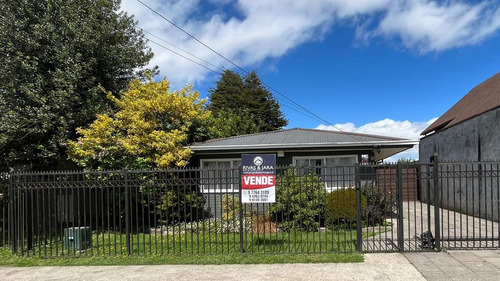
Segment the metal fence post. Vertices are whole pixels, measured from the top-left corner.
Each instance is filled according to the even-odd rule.
[[[403,199],[403,180],[402,165],[401,163],[397,163],[397,209],[398,213],[397,222],[397,240],[399,251],[402,252],[404,251],[404,222]]]
[[[19,253],[18,252],[18,248],[16,234],[17,225],[15,220],[16,218],[15,214],[16,212],[14,197],[15,197],[13,189],[13,176],[14,175],[10,174],[9,181],[9,207],[10,211],[9,226],[10,237],[12,245],[12,252],[15,254]]]
[[[127,255],[131,255],[130,238],[130,205],[129,207],[130,201],[129,183],[128,180],[128,172],[129,171],[125,170],[125,217],[126,245]]]
[[[357,252],[361,252],[363,251],[362,242],[362,204],[361,200],[362,200],[361,188],[360,171],[360,167],[359,163],[356,163],[355,168],[355,173],[356,195],[356,248]]]
[[[244,245],[243,241],[244,237],[243,232],[244,232],[243,221],[243,212],[242,193],[242,181],[241,183],[242,169],[240,165],[239,170],[239,180],[238,178],[239,186],[239,218],[240,226],[239,224],[240,240],[240,253],[244,253]]]
[[[433,169],[434,191],[434,206],[435,228],[435,246],[437,251],[441,251],[441,237],[440,226],[441,228],[440,221],[440,212],[439,214],[441,200],[440,199],[440,191],[439,166],[438,155],[436,152],[433,156],[433,163],[434,161]]]

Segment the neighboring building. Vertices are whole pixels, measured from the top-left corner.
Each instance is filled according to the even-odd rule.
[[[439,162],[450,162],[454,164],[444,164],[440,166],[444,180],[440,181],[440,188],[441,194],[447,194],[441,202],[441,207],[462,213],[498,221],[500,213],[498,203],[500,199],[498,189],[499,183],[497,179],[486,180],[485,175],[498,173],[498,164],[485,161],[500,161],[500,74],[499,72],[474,88],[437,120],[422,132],[423,137],[420,141],[419,152],[420,161],[428,162],[434,153],[438,154]],[[421,190],[421,197],[424,202],[433,202],[434,187],[432,182],[425,183],[421,182],[421,186],[429,186]],[[466,180],[458,180],[463,173],[467,176]]]
[[[499,72],[474,88],[443,115],[421,133],[425,136],[420,140],[419,151],[419,160],[427,162],[434,153],[438,153],[439,161],[455,162],[460,161],[500,161],[500,74]]]

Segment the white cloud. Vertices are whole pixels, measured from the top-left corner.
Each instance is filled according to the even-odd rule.
[[[410,49],[415,49],[422,53],[446,50],[447,49],[469,45],[474,45],[479,43],[496,32],[500,27],[500,8],[494,2],[488,1],[477,2],[474,4],[469,4],[462,1],[447,1],[441,2],[425,0],[410,0],[406,1],[396,1],[387,9],[387,14],[380,22],[377,28],[372,34],[387,37],[398,37],[403,45]]]
[[[312,1],[290,0],[259,1],[255,0],[211,0],[211,4],[220,5],[221,9],[207,12],[202,10],[201,0],[151,0],[145,2],[155,10],[180,26],[218,52],[243,67],[252,67],[270,58],[280,58],[294,48],[308,42],[321,40],[334,26],[347,23],[357,25],[356,36],[359,40],[368,42],[375,37],[395,39],[405,47],[422,53],[440,51],[461,46],[478,44],[496,33],[500,28],[500,15],[499,0],[486,0],[470,4],[463,0],[445,1],[417,0],[319,0]],[[220,67],[233,68],[233,66],[152,12],[135,0],[123,0],[122,9],[135,16],[142,28],[193,54]],[[205,80],[211,72],[154,44],[150,43],[155,55],[150,65],[160,65],[161,75],[167,75],[175,86]],[[224,11],[228,7],[237,12],[237,16]]]
[[[353,132],[357,133],[370,134],[417,140],[420,138],[420,133],[437,119],[437,117],[425,122],[411,122],[407,120],[403,121],[398,121],[387,118],[382,120],[370,123],[368,123],[358,127],[354,124],[349,122],[349,123],[330,125],[320,125],[315,129],[338,131]],[[394,162],[401,158],[418,159],[418,145],[413,148],[393,156],[385,160],[387,162]]]

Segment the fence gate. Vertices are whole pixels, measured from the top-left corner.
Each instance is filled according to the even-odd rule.
[[[396,201],[392,216],[385,216],[385,221],[377,226],[367,227],[362,228],[363,236],[362,250],[366,252],[397,251],[439,251],[443,249],[498,249],[500,245],[500,226],[498,222],[500,217],[500,162],[439,163],[434,155],[433,163],[427,164],[415,163],[379,166],[370,174],[360,173],[360,183],[361,189],[383,190],[387,194],[395,194]],[[382,200],[368,197],[366,210],[363,214],[369,222],[371,213],[370,206],[375,204],[368,200]],[[375,182],[364,180],[376,178]],[[376,235],[366,235],[367,232]]]
[[[367,173],[361,170],[359,183],[360,193],[365,198],[360,198],[358,202],[358,208],[362,214],[363,220],[368,226],[362,225],[360,232],[363,236],[361,247],[363,252],[417,251],[424,251],[433,250],[436,246],[435,240],[436,234],[435,224],[440,225],[436,220],[433,202],[434,195],[431,191],[434,184],[435,165],[430,164],[400,163],[396,165],[379,165],[372,167]],[[378,206],[388,206],[384,209],[376,208]],[[387,205],[383,202],[392,202]]]

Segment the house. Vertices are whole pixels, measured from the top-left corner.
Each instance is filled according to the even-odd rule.
[[[286,166],[293,165],[297,167],[318,166],[328,166],[347,165],[364,162],[378,162],[393,155],[413,147],[418,141],[383,136],[334,131],[296,128],[290,129],[245,135],[207,141],[190,145],[189,147],[194,153],[190,165],[205,168],[215,167],[234,168],[239,166],[242,154],[250,154],[265,153],[276,154],[277,166]]]
[[[232,176],[227,174],[229,169],[236,169],[241,165],[241,154],[275,154],[277,167],[287,167],[292,165],[298,168],[299,177],[314,170],[314,173],[323,177],[328,188],[334,188],[340,186],[348,186],[352,184],[351,176],[354,177],[354,171],[348,171],[344,167],[349,166],[353,170],[353,164],[360,163],[378,162],[395,154],[411,148],[419,142],[416,141],[390,137],[344,132],[296,128],[294,129],[280,130],[211,140],[199,143],[194,143],[189,147],[194,153],[189,165],[199,167],[205,171],[201,178],[218,179],[230,178],[237,179],[238,175]],[[210,192],[226,191],[237,186],[237,182],[223,183],[214,180],[209,186]]]
[[[445,113],[421,133],[424,137],[420,140],[419,153],[419,159],[422,161],[429,161],[430,157],[436,152],[439,156],[439,160],[448,162],[465,161],[500,161],[500,155],[500,74],[499,72],[474,88]]]
[[[295,129],[280,130],[211,140],[190,145],[189,147],[194,153],[190,161],[190,166],[201,167],[201,188],[203,192],[208,206],[217,218],[220,214],[220,204],[222,194],[237,194],[239,187],[239,169],[242,154],[276,154],[276,165],[284,169],[278,169],[278,174],[291,165],[296,166],[299,177],[312,172],[320,176],[327,190],[332,191],[339,187],[351,187],[355,178],[354,163],[378,162],[397,153],[412,148],[418,141],[389,137],[345,132],[295,128]],[[267,206],[259,206],[264,210]]]

